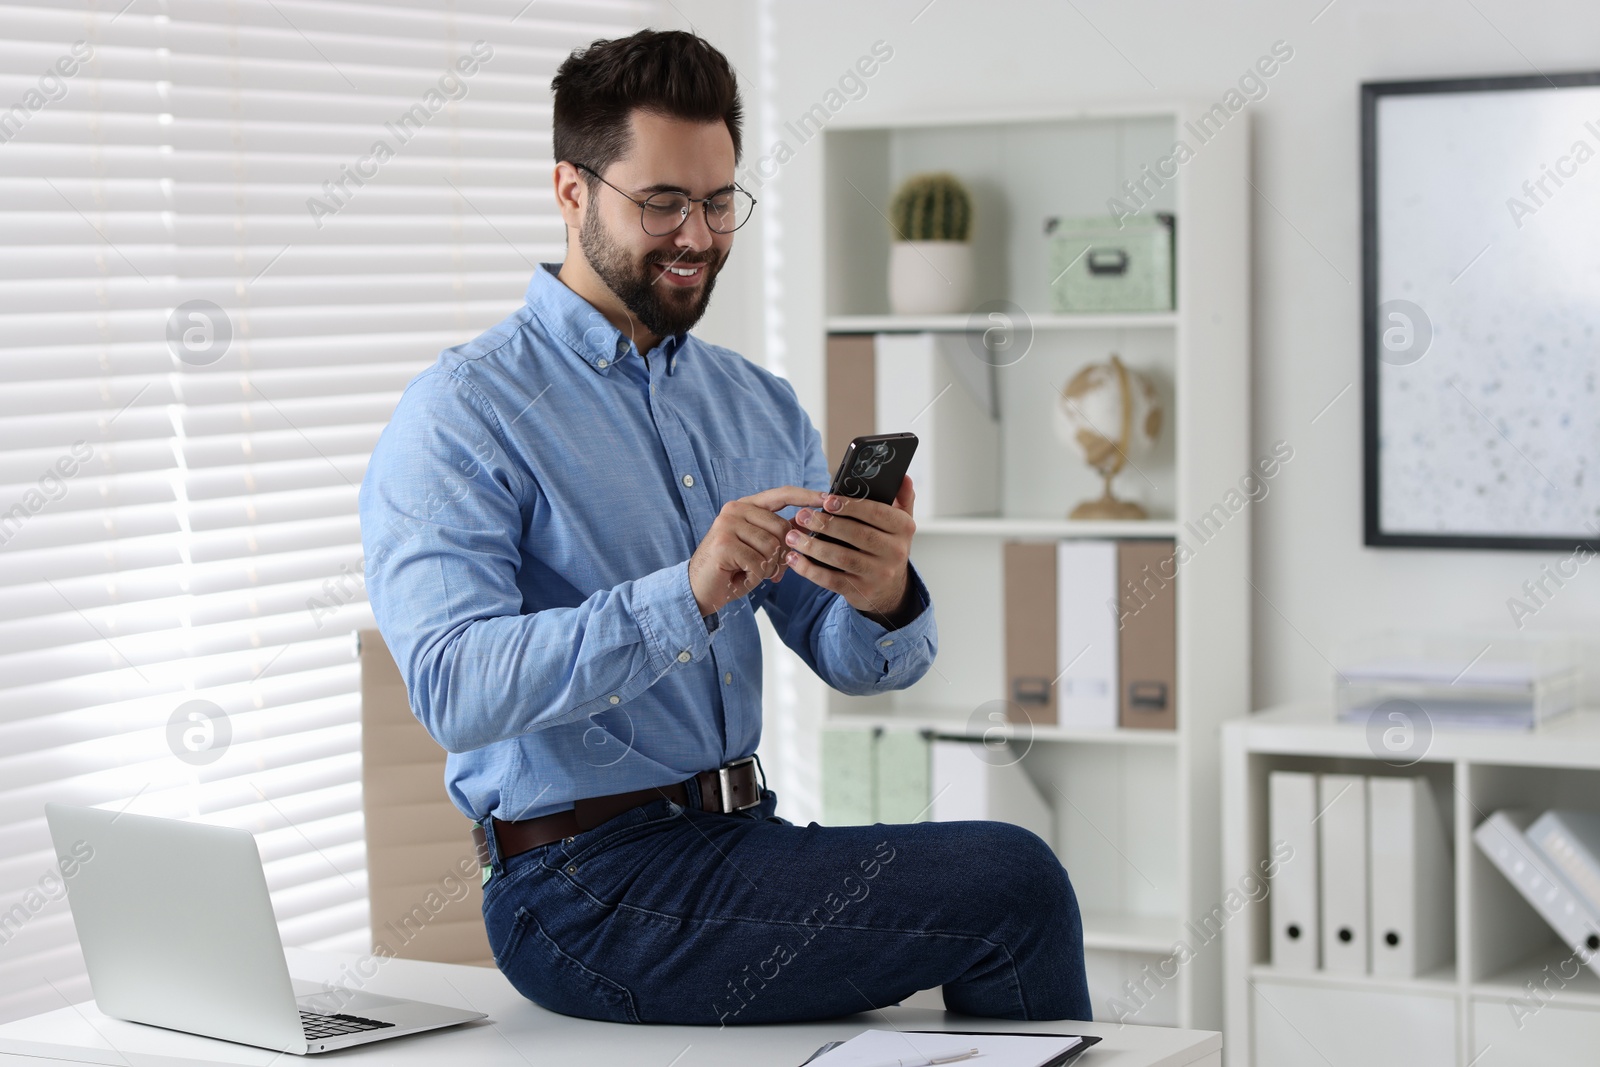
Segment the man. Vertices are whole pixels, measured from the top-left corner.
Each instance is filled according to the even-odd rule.
[[[1048,846],[1030,831],[993,821],[801,829],[775,813],[776,795],[757,779],[761,662],[755,610],[764,609],[783,641],[832,687],[855,695],[907,687],[930,669],[938,641],[928,591],[909,562],[914,494],[908,478],[893,504],[827,498],[828,465],[819,436],[787,381],[691,335],[753,201],[732,181],[740,150],[740,107],[733,74],[719,51],[690,34],[645,32],[573,53],[554,78],[554,189],[569,234],[566,261],[536,270],[523,307],[473,342],[451,349],[407,388],[373,455],[360,497],[369,597],[420,721],[446,750],[449,796],[475,823],[486,874],[484,916],[498,966],[524,995],[555,1012],[615,1021],[726,1024],[829,1017],[866,1010],[941,984],[951,1009],[1005,1018],[1089,1018],[1078,907],[1066,874]],[[813,540],[820,528],[844,544]]]

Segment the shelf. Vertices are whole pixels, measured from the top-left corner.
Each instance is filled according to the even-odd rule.
[[[943,332],[981,331],[992,324],[986,319],[976,319],[971,315],[851,315],[829,316],[826,321],[826,330],[830,333]],[[1028,322],[1035,331],[1097,330],[1138,328],[1169,329],[1178,326],[1177,312],[1133,312],[1129,313],[1027,313]]]
[[[979,740],[996,730],[1007,740],[1030,736],[1035,741],[1134,745],[1172,746],[1177,743],[1177,732],[1172,730],[1138,729],[1092,729],[1043,724],[1019,729],[1018,725],[970,725],[964,719],[927,711],[900,713],[868,713],[836,712],[828,715],[827,724],[869,728],[930,729],[940,733],[957,734]]]
[[[1269,980],[1277,982],[1292,982],[1345,989],[1390,990],[1403,993],[1426,992],[1456,993],[1459,989],[1456,966],[1453,962],[1414,978],[1332,973],[1323,971],[1298,971],[1277,969],[1268,964],[1259,964],[1251,967],[1249,973],[1252,980]]]
[[[1179,526],[1174,520],[1101,521],[993,516],[956,516],[952,517],[932,517],[917,520],[916,534],[997,537],[1025,537],[1073,539],[1176,538]]]
[[[1176,919],[1171,916],[1149,916],[1097,911],[1085,911],[1081,913],[1084,948],[1090,950],[1145,952],[1164,955],[1172,952],[1175,944],[1181,935]]]
[[[1485,764],[1560,766],[1600,768],[1600,709],[1581,708],[1548,720],[1534,730],[1435,728],[1423,760],[1433,762],[1460,760]],[[1226,728],[1243,731],[1245,749],[1250,752],[1333,757],[1378,758],[1369,744],[1364,724],[1338,722],[1332,711],[1331,699],[1284,705],[1232,721]]]
[[[1527,997],[1529,983],[1546,995],[1571,1006],[1600,1007],[1600,977],[1576,959],[1571,951],[1558,948],[1550,948],[1534,954],[1508,968],[1472,985],[1472,993],[1477,996],[1521,1000]],[[1575,977],[1566,980],[1566,973],[1575,967],[1578,971]]]

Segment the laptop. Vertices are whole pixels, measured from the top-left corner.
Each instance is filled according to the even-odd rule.
[[[98,1009],[112,1017],[298,1055],[320,1053],[485,1018],[484,1013],[384,996],[356,989],[291,980],[255,839],[245,830],[47,802],[45,810],[56,853],[64,865],[69,903]]]

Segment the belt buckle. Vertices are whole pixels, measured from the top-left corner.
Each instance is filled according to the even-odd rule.
[[[739,766],[752,764],[756,762],[753,756],[736,760],[717,769],[720,785],[721,813],[728,813],[756,806],[761,802],[760,789],[756,790],[756,797],[748,804],[732,807],[729,803],[730,796],[729,775],[730,770]]]

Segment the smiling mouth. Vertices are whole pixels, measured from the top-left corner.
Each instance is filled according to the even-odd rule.
[[[663,281],[672,286],[685,287],[697,284],[705,272],[706,263],[676,264],[655,264],[658,271],[658,280]]]

